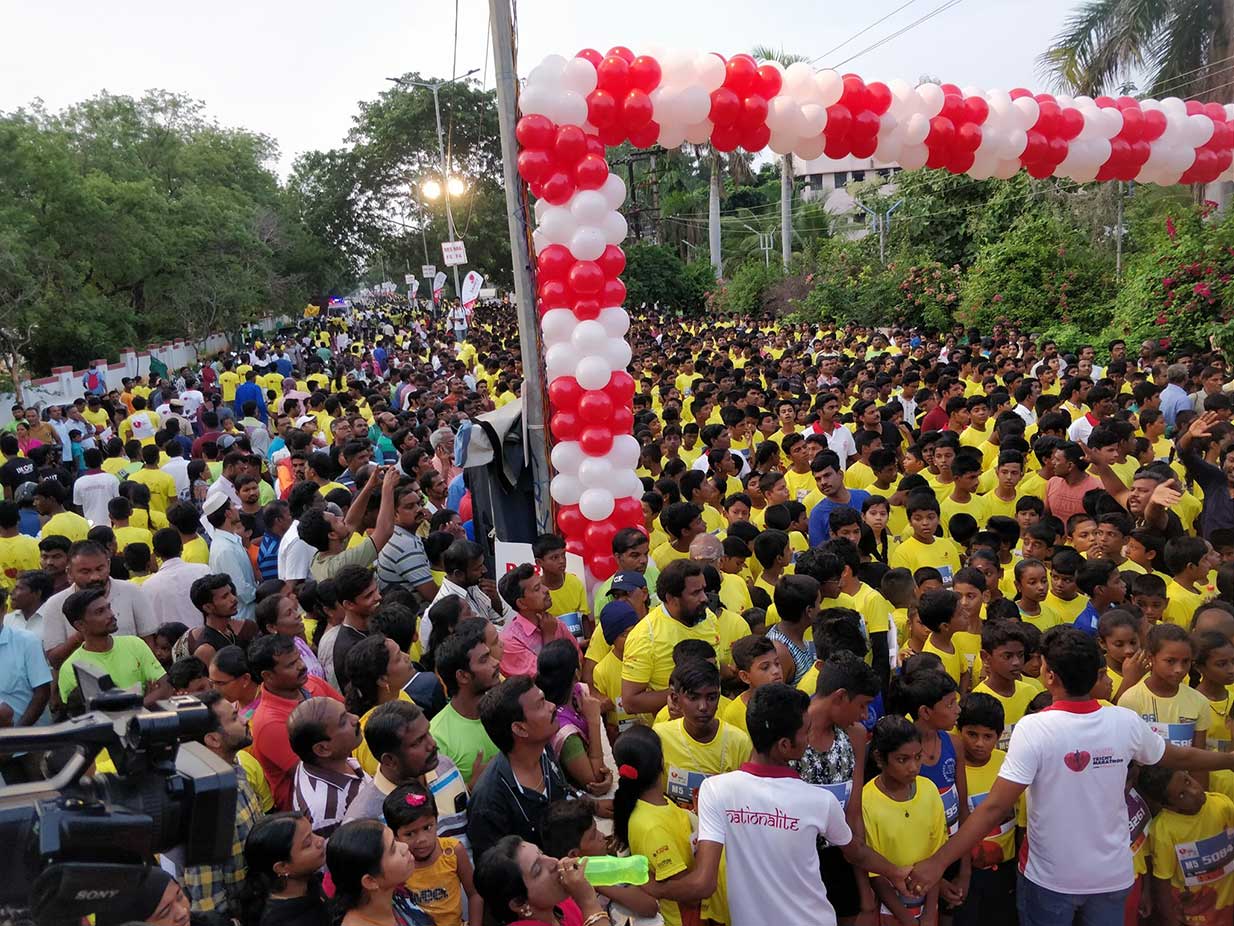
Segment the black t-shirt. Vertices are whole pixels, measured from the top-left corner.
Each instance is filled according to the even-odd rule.
[[[24,482],[36,481],[36,467],[32,460],[22,456],[16,456],[8,459],[0,469],[0,485],[14,490]]]
[[[334,668],[340,691],[345,691],[349,678],[346,669],[346,658],[351,648],[361,641],[366,638],[366,634],[348,625],[344,624],[340,626],[335,638],[333,652]]]
[[[306,896],[286,899],[271,898],[267,900],[260,921],[260,926],[330,926],[332,919],[327,904],[318,892],[311,890]]]

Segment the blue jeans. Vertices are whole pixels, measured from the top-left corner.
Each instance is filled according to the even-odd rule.
[[[1118,891],[1093,894],[1064,894],[1041,887],[1020,874],[1017,883],[1017,905],[1020,926],[1122,926],[1124,919],[1124,905],[1131,888]]]

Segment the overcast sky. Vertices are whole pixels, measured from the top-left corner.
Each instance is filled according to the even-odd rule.
[[[273,136],[281,147],[280,172],[285,174],[297,153],[341,145],[360,100],[373,98],[386,86],[385,77],[413,70],[444,77],[451,75],[455,10],[452,2],[426,3],[421,0],[247,0],[219,0],[196,4],[122,0],[107,4],[69,0],[0,0],[0,28],[7,40],[0,61],[0,111],[9,111],[40,97],[53,111],[101,91],[137,94],[150,87],[185,93],[205,102],[209,114],[225,125],[241,126]],[[519,5],[519,73],[524,76],[544,55],[625,44],[638,53],[644,42],[734,54],[760,42],[811,56],[821,55],[903,5],[905,0],[839,3],[808,0],[676,0],[524,0]],[[965,86],[1042,89],[1034,63],[1077,0],[965,0],[843,66],[870,80],[931,75]],[[485,66],[488,0],[458,0],[457,72]],[[817,63],[832,66],[939,8],[946,0],[910,0],[906,7]],[[487,66],[488,86],[494,81],[491,54]]]

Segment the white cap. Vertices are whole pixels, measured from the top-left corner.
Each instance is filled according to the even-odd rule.
[[[221,491],[209,493],[203,503],[202,508],[203,514],[207,516],[211,515],[230,503],[226,494]]]

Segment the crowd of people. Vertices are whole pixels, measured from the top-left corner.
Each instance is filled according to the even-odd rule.
[[[31,725],[85,711],[75,666],[91,662],[152,705],[172,694],[196,694],[213,718],[199,742],[236,771],[238,793],[232,853],[223,861],[189,866],[167,852],[106,922],[405,925],[956,924],[1228,926],[1234,912],[1234,469],[1233,378],[1212,346],[1110,343],[1069,352],[1007,324],[987,333],[793,324],[776,318],[686,320],[648,309],[632,311],[634,414],[646,526],[613,536],[617,573],[596,584],[569,567],[576,541],[545,533],[532,543],[531,560],[494,576],[489,537],[475,536],[460,426],[519,397],[522,376],[513,310],[484,303],[463,323],[393,298],[324,315],[186,369],[127,378],[117,390],[91,370],[72,404],[20,408],[0,436],[0,585],[9,601],[0,636],[0,724]],[[649,859],[647,883],[591,886],[587,860],[628,853]],[[43,779],[56,756],[25,753],[0,760],[6,783]]]

